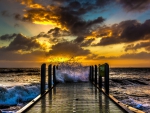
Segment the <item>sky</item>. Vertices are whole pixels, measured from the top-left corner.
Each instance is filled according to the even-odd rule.
[[[43,62],[48,64],[58,62],[65,62],[70,60],[82,63],[84,65],[95,65],[99,64],[108,63],[112,67],[150,67],[150,0],[0,0],[0,67],[39,67]]]

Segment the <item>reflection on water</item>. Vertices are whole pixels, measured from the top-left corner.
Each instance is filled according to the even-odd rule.
[[[33,106],[27,113],[36,113],[40,111],[44,111],[48,113],[50,112],[55,113],[75,113],[73,112],[80,113],[100,113],[98,112],[105,113],[111,113],[109,112],[116,113],[123,113],[123,111],[102,93],[99,93],[98,89],[89,83],[66,83],[64,84],[58,84],[56,88],[55,87],[51,93],[52,94],[48,94]],[[41,104],[41,103],[45,105],[44,106],[42,105]],[[50,101],[47,101],[48,100]]]

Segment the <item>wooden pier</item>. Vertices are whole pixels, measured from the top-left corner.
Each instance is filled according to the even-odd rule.
[[[59,83],[57,84],[55,72],[56,70],[56,66],[49,65],[48,68],[48,90],[45,90],[46,63],[41,66],[41,94],[36,98],[17,112],[18,113],[69,113],[143,113],[145,112],[139,110],[123,104],[117,100],[111,95],[109,93],[109,66],[110,65],[106,64],[95,66],[90,66],[89,77],[89,82],[75,83]],[[104,88],[102,88],[102,77],[104,77]],[[52,86],[52,79],[54,84]]]

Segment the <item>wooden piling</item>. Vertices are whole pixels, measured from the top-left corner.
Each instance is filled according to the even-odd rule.
[[[54,64],[53,69],[53,84],[56,85],[56,66]]]
[[[104,76],[105,80],[105,90],[106,94],[109,94],[109,66],[106,62],[105,65],[105,78]]]
[[[99,76],[99,88],[102,89],[102,76],[100,74],[100,65],[98,66]]]
[[[45,92],[45,84],[46,72],[46,64],[42,64],[41,67],[41,94],[44,94]]]
[[[48,88],[50,89],[52,86],[52,67],[51,63],[48,67]]]
[[[95,67],[91,66],[91,74],[92,80],[91,80],[93,84],[93,72],[94,68]]]
[[[95,65],[95,84],[97,87],[97,65]]]

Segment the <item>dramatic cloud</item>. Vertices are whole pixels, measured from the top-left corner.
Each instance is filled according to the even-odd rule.
[[[102,56],[95,54],[91,54],[87,55],[86,60],[104,60],[111,59],[109,60],[114,60],[118,59],[116,60],[127,59],[140,59],[138,60],[143,59],[150,59],[150,53],[148,52],[141,52],[139,53],[131,53],[123,54],[117,57],[115,56],[108,57],[104,56]]]
[[[59,30],[59,29],[64,30],[64,29],[72,34],[78,37],[82,37],[80,36],[86,37],[89,35],[91,35],[92,31],[98,27],[104,22],[104,18],[100,16],[95,19],[91,20],[85,20],[83,17],[84,14],[89,13],[89,11],[100,8],[97,5],[97,3],[100,4],[99,2],[95,0],[95,2],[80,1],[76,1],[62,0],[63,1],[57,0],[49,1],[48,4],[44,5],[37,3],[36,4],[33,0],[25,1],[27,0],[20,1],[22,0],[17,0],[23,5],[24,5],[29,8],[25,10],[23,15],[19,14],[18,13],[14,14],[15,19],[27,22],[29,22],[37,24],[52,25],[56,27],[57,25],[57,29],[55,28],[55,32],[54,35],[56,34],[57,36],[57,32],[59,32]],[[102,5],[104,1],[101,1]]]
[[[53,55],[52,56],[54,55],[59,56],[60,55],[64,55],[73,57],[78,56],[84,56],[90,54],[90,51],[82,48],[76,44],[72,42],[61,42],[63,43],[59,43],[57,44],[52,46],[52,50],[49,51],[49,55]]]
[[[81,44],[81,47],[86,47],[91,46],[91,44],[95,39],[93,37],[92,39],[88,39],[84,40]]]
[[[25,51],[30,51],[34,49],[38,49],[41,48],[41,45],[34,39],[27,38],[21,34],[17,34],[15,39],[9,44],[9,46],[1,48],[2,50],[7,51],[16,51],[20,50]]]
[[[85,37],[84,37],[80,36],[82,37],[77,37],[73,42],[81,46],[82,47],[86,47],[91,45],[91,43],[96,39],[93,38],[89,39],[85,39]]]
[[[86,60],[95,60],[108,59],[104,56],[100,56],[96,54],[89,54],[86,58]]]
[[[81,8],[81,6],[80,2],[76,1],[72,1],[74,2],[70,2],[69,5],[70,8],[77,9]]]
[[[150,0],[115,0],[118,2],[128,11],[143,11],[149,8],[150,8]]]
[[[113,1],[109,0],[96,0],[96,5],[102,7],[103,7]]]
[[[31,37],[36,39],[37,38],[45,38],[49,39],[50,44],[51,43],[55,43],[67,41],[67,37],[72,35],[71,34],[69,31],[60,29],[61,28],[56,27],[51,29],[46,33],[44,32],[39,33],[37,36]]]
[[[130,50],[136,51],[136,50],[144,48],[145,50],[150,51],[150,41],[148,42],[141,42],[137,44],[132,44],[128,45],[125,47],[125,51],[129,51]]]
[[[20,19],[20,15],[18,14],[15,15],[15,18],[21,20],[35,23],[40,24],[40,23],[43,24],[48,24],[52,25],[59,26],[59,28],[67,29],[74,35],[82,35],[89,34],[90,32],[94,27],[94,25],[102,24],[101,23],[105,20],[101,17],[99,17],[96,19],[89,21],[82,20],[80,17],[74,15],[68,11],[61,10],[63,9],[61,8],[55,8],[55,6],[51,12],[51,10],[39,9],[31,9],[26,11],[26,13],[22,19]]]
[[[141,52],[139,53],[135,53],[125,54],[121,56],[120,57],[120,58],[129,59],[150,59],[150,53],[146,52]]]
[[[146,38],[143,36],[150,34],[150,29],[149,31],[150,27],[150,20],[146,20],[143,24],[138,22],[134,20],[130,20],[132,21],[127,21],[120,23],[120,27],[124,28],[123,29],[123,32],[121,34],[121,38],[126,39],[126,41],[127,41],[131,42],[129,41],[134,41]]]
[[[11,51],[3,51],[1,48],[0,50],[0,54],[1,52],[0,57],[1,62],[2,60],[5,61],[34,61],[34,62],[40,59],[43,59],[40,57],[45,57],[46,56],[44,51],[33,51],[30,53],[28,53],[22,54]]]
[[[60,28],[56,27],[54,29],[50,29],[48,32],[48,34],[53,36],[54,37],[68,36],[72,35],[71,34],[69,31],[65,30],[61,30]]]
[[[18,34],[13,34],[11,35],[8,34],[0,36],[0,40],[5,41],[10,41],[10,40],[15,38],[17,35]]]
[[[126,43],[142,40],[149,40],[150,38],[150,37],[147,36],[150,35],[150,20],[147,20],[143,23],[141,23],[136,20],[128,20],[126,21],[120,22],[119,24],[115,24],[110,27],[102,28],[99,30],[99,34],[97,34],[97,36],[102,37],[102,38],[99,43],[95,44],[98,46],[99,44],[99,46],[103,46],[113,44],[122,43]]]
[[[78,37],[73,41],[76,43],[82,43],[83,42],[85,37],[81,36],[79,37]]]

